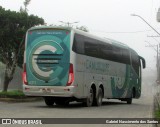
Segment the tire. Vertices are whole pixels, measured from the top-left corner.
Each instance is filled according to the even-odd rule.
[[[59,98],[55,100],[56,105],[64,106],[68,106],[69,105],[69,101],[66,99]]]
[[[127,98],[127,104],[132,104],[132,98]]]
[[[132,91],[131,96],[130,98],[127,98],[127,104],[132,104],[133,93]]]
[[[101,106],[102,105],[103,93],[102,89],[100,87],[98,90],[98,94],[96,98],[95,105],[97,106]]]
[[[69,105],[69,102],[63,101],[55,101],[56,105],[67,106]]]
[[[86,99],[85,106],[87,107],[91,107],[93,104],[94,95],[93,90],[91,87],[90,90],[88,97]]]
[[[53,106],[54,102],[54,98],[52,97],[44,97],[45,103],[46,105],[50,107],[51,106]]]

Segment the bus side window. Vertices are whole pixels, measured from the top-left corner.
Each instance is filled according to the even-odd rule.
[[[98,42],[96,40],[92,39],[86,37],[84,41],[85,45],[84,43],[84,47],[85,55],[86,55],[94,57],[99,57],[99,53]]]
[[[128,49],[122,49],[122,63],[129,64],[130,64],[130,54]]]
[[[75,34],[73,44],[72,50],[77,53],[80,54],[84,54],[84,36],[77,34]]]
[[[113,58],[112,56],[113,61],[122,63],[122,53],[121,48],[120,48],[116,46],[114,46],[113,49]]]
[[[107,44],[106,42],[106,44],[99,42],[100,58],[110,60],[112,60],[112,56],[113,52],[112,49],[112,45],[111,44]]]
[[[139,65],[140,67],[139,56],[137,54],[132,51],[131,53],[132,65],[134,69],[137,74],[138,76],[139,74]]]

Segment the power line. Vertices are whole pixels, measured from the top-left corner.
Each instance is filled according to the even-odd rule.
[[[159,45],[153,45],[147,41],[144,42],[146,42],[150,45],[144,47],[149,47],[153,48],[157,53],[159,51],[154,47]]]
[[[157,43],[158,41],[158,45],[160,42],[158,40],[153,37],[152,37]]]
[[[151,30],[147,30],[135,31],[106,31],[98,30],[90,29],[93,31],[105,33],[109,33],[113,34],[111,33],[116,34],[128,34],[141,33],[152,31],[154,30],[149,29]],[[160,28],[158,28],[159,29],[160,31]]]
[[[79,23],[79,21],[75,22],[70,23],[72,22],[70,22],[58,21],[65,24],[69,27],[71,26],[71,24]]]

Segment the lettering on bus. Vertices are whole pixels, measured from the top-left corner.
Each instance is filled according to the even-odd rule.
[[[53,35],[54,34],[55,35],[64,34],[62,32],[58,32],[50,31],[39,31],[35,33],[43,35],[44,34]]]
[[[87,59],[86,62],[86,70],[90,72],[96,72],[107,73],[109,70],[110,65],[107,63],[98,61],[90,60]]]

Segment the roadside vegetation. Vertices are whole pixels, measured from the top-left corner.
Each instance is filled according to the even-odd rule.
[[[29,102],[40,101],[44,98],[38,97],[28,97],[24,95],[23,91],[19,90],[10,90],[8,91],[4,91],[0,92],[0,102],[15,102],[13,103],[20,102]]]
[[[156,110],[155,113],[155,118],[156,118],[160,119],[160,108]]]
[[[6,91],[8,92],[4,91],[0,92],[0,98],[26,98],[26,97],[22,91],[18,90],[13,90],[9,91]]]
[[[25,40],[25,34],[28,29],[34,26],[40,25],[44,25],[44,19],[34,15],[29,15],[27,11],[28,11],[27,7],[30,1],[31,0],[25,0],[24,5],[25,9],[21,7],[19,12],[8,10],[7,10],[1,6],[0,7],[0,62],[1,62],[5,65],[4,76],[3,87],[3,91],[7,91],[8,89],[9,84],[12,80],[17,66],[18,66],[21,68],[22,68],[23,60],[24,46]]]

